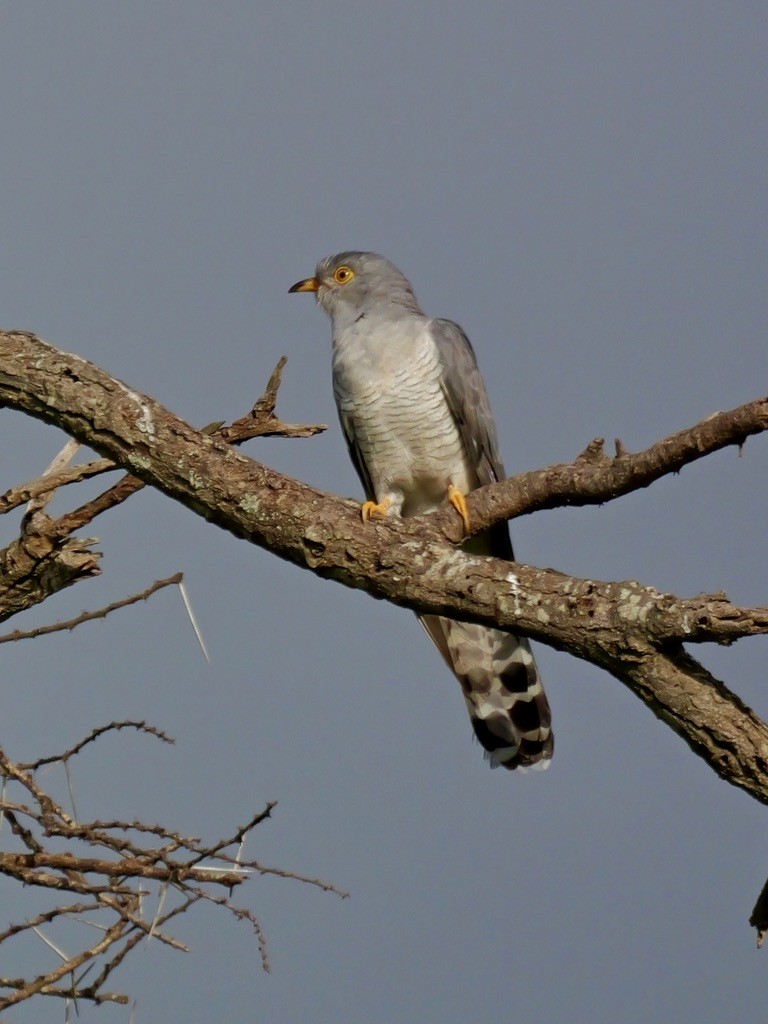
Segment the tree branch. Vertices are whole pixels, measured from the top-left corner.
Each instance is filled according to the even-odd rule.
[[[0,1011],[40,994],[102,1002],[109,1001],[128,1002],[125,995],[103,991],[107,979],[139,941],[153,937],[174,949],[186,951],[188,947],[165,929],[168,922],[204,900],[251,924],[256,935],[264,970],[270,969],[261,925],[252,910],[232,902],[232,891],[248,882],[254,874],[273,875],[311,885],[344,898],[346,893],[320,879],[272,867],[242,856],[244,841],[271,815],[276,803],[269,803],[226,837],[207,843],[161,826],[122,821],[78,821],[43,788],[36,773],[55,759],[66,764],[107,732],[131,728],[172,743],[162,731],[144,722],[122,721],[95,730],[57,758],[44,757],[25,765],[14,761],[0,748],[0,778],[4,779],[0,808],[19,848],[0,852],[0,874],[37,888],[43,898],[59,900],[58,904],[0,932],[5,964],[17,937],[33,933],[60,956],[62,963],[27,978],[0,977]],[[69,935],[66,943],[78,941],[81,947],[75,955],[66,954],[43,932],[43,927],[67,920],[94,925],[102,930],[102,937],[92,945]],[[160,899],[154,916],[144,917],[144,897],[155,895]],[[7,798],[7,788],[22,788],[25,803]],[[97,965],[101,968],[95,980],[83,985],[87,968]],[[61,901],[63,893],[77,895],[77,902]],[[170,893],[170,909],[164,912],[165,894]],[[94,915],[105,921],[104,925],[91,920]]]
[[[619,678],[723,777],[768,804],[768,729],[743,703],[682,650],[680,640],[728,643],[741,636],[768,632],[768,609],[737,609],[721,594],[682,600],[632,581],[613,583],[575,579],[552,570],[467,555],[445,543],[461,539],[458,518],[450,507],[426,517],[363,524],[357,505],[303,485],[239,454],[216,437],[198,432],[147,396],[138,394],[81,358],[63,353],[27,333],[0,333],[0,401],[57,426],[220,527],[315,573],[412,609],[507,627],[596,664]],[[633,456],[620,447],[614,460],[603,455],[601,444],[594,443],[572,464],[528,473],[469,495],[469,508],[475,530],[503,517],[545,507],[602,501],[644,486],[689,462],[768,427],[768,401],[762,399],[727,413],[720,413]]]
[[[610,457],[603,451],[604,439],[594,439],[572,464],[561,464],[521,474],[499,484],[479,489],[467,496],[473,532],[479,532],[501,520],[516,518],[542,509],[599,504],[647,487],[663,476],[678,472],[685,466],[726,447],[735,446],[742,448],[747,438],[768,429],[768,396],[747,403],[728,412],[719,412],[694,425],[655,443],[643,451],[631,455],[619,440],[615,440],[616,456]],[[453,529],[449,535],[455,539]]]
[[[34,638],[56,632],[65,631],[71,631],[85,622],[104,618],[114,611],[141,601],[145,601],[159,590],[168,586],[180,584],[183,579],[183,574],[179,572],[170,577],[157,581],[143,591],[115,601],[100,609],[90,612],[85,611],[75,618],[65,621],[34,628],[28,631],[16,630],[11,633],[0,636],[0,644]]]
[[[5,549],[0,550],[0,622],[39,603],[55,593],[85,578],[100,575],[100,553],[90,550],[97,540],[69,537],[52,528],[52,521],[44,512],[36,512],[28,522],[22,535]]]
[[[24,484],[13,487],[0,496],[0,514],[5,514],[35,498],[54,491],[60,487],[87,479],[116,469],[115,464],[107,459],[101,459],[69,468],[52,475],[39,477]]]

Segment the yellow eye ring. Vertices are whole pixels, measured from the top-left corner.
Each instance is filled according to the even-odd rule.
[[[355,276],[354,272],[349,266],[341,266],[334,272],[334,280],[341,285],[349,283]]]

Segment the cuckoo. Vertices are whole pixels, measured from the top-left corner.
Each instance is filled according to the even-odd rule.
[[[380,515],[414,516],[431,511],[448,499],[469,526],[465,494],[505,477],[487,392],[469,339],[456,323],[424,314],[406,277],[386,258],[372,252],[348,251],[320,260],[313,277],[295,283],[289,292],[312,292],[332,322],[334,398],[350,454],[365,491],[362,519]],[[419,619],[460,683],[474,732],[493,767],[546,767],[554,750],[550,711],[528,640],[502,630],[435,615],[422,615]],[[467,539],[462,547],[470,554],[514,559],[506,521]]]

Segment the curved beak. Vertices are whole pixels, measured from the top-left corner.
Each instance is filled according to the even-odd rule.
[[[310,292],[318,292],[319,282],[315,277],[303,280],[296,283],[289,288],[289,293]]]

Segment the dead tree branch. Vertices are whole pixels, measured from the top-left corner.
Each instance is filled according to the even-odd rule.
[[[157,581],[143,591],[111,603],[103,608],[90,612],[85,611],[75,618],[65,621],[39,627],[28,631],[16,630],[11,633],[0,636],[0,644],[34,638],[56,632],[65,631],[71,631],[85,622],[104,618],[114,611],[148,599],[159,590],[172,585],[179,585],[183,579],[183,573],[177,573],[172,576],[162,580]]]
[[[13,958],[13,939],[33,933],[58,956],[59,963],[45,965],[32,977],[0,977],[0,1011],[39,995],[90,1001],[128,1003],[128,995],[103,990],[108,978],[140,940],[152,938],[183,952],[188,948],[167,930],[167,923],[201,901],[211,902],[251,925],[256,935],[263,969],[270,970],[262,927],[252,910],[232,902],[232,891],[256,874],[270,874],[299,881],[345,897],[344,893],[330,883],[241,857],[244,841],[269,817],[277,804],[269,803],[229,836],[209,844],[162,826],[123,821],[79,821],[43,789],[37,777],[40,768],[57,760],[65,764],[106,733],[130,727],[172,743],[163,732],[143,722],[115,722],[96,730],[57,758],[43,757],[28,764],[15,763],[0,749],[0,775],[5,781],[0,810],[12,833],[17,849],[0,851],[0,873],[51,894],[57,905],[0,932],[5,964]],[[52,925],[66,928],[66,939],[54,943],[47,933]],[[94,943],[82,939],[85,926],[98,927],[102,936]],[[99,976],[85,985],[85,973],[96,965]],[[158,908],[151,915],[146,909],[151,898]],[[78,947],[75,953],[64,952],[63,946]],[[167,894],[172,893],[168,911],[164,907]],[[60,902],[64,893],[76,899]]]
[[[445,541],[460,539],[457,517],[451,508],[417,519],[361,523],[358,505],[314,490],[241,455],[217,437],[199,433],[148,396],[136,393],[85,360],[59,351],[27,333],[0,334],[0,401],[55,425],[222,528],[322,576],[410,608],[508,627],[596,664],[616,676],[723,778],[768,804],[768,729],[739,699],[682,651],[682,641],[729,643],[740,637],[768,632],[768,608],[740,609],[719,594],[683,600],[632,581],[613,583],[572,578],[551,570],[468,556]],[[761,399],[727,413],[720,413],[633,456],[619,446],[616,459],[603,455],[601,445],[593,443],[573,464],[528,473],[469,495],[470,515],[478,529],[505,514],[605,499],[631,491],[706,454],[766,429],[768,401]],[[498,490],[504,501],[483,519],[483,506]],[[58,528],[68,534],[76,513],[59,521]],[[126,478],[116,488],[142,486]]]
[[[317,574],[411,609],[507,627],[598,665],[619,679],[722,778],[768,804],[768,728],[742,701],[686,652],[683,643],[727,643],[768,632],[768,607],[738,608],[722,592],[681,599],[633,581],[609,582],[573,578],[551,570],[467,555],[457,548],[463,530],[454,511],[447,507],[427,517],[362,524],[358,505],[305,486],[237,453],[231,446],[258,435],[308,436],[323,428],[282,423],[273,412],[284,360],[277,365],[265,392],[249,414],[227,427],[217,423],[199,432],[147,396],[138,394],[85,360],[60,352],[29,333],[0,333],[0,402],[56,426],[105,457],[81,468],[82,478],[118,465],[129,474],[98,497],[55,520],[35,512],[18,542],[0,554],[0,619],[98,570],[98,556],[86,551],[93,542],[75,540],[71,534],[148,483],[224,529]],[[725,446],[743,447],[746,437],[768,430],[768,397],[721,412],[633,454],[618,440],[613,458],[605,454],[602,438],[594,440],[572,463],[532,471],[474,492],[467,498],[473,531],[541,509],[601,503],[642,488]],[[8,803],[8,818],[26,849],[6,864],[35,884],[57,886],[67,877],[73,893],[90,895],[89,867],[82,864],[75,885],[66,860],[51,858],[21,821],[29,808]],[[199,856],[173,865],[173,878],[200,885],[200,870],[212,881],[239,867],[221,845],[215,848],[220,865],[205,869],[196,840],[156,832],[170,846]],[[162,867],[130,862],[129,842],[115,833],[133,828],[137,834],[156,834],[143,825],[114,822],[86,826],[110,836],[111,851],[123,857],[121,879],[160,879]],[[0,512],[68,482],[78,466],[8,491],[0,500]],[[48,835],[76,835],[75,823],[55,815],[47,817]],[[760,897],[751,921],[762,935],[768,930],[765,897]],[[112,877],[102,857],[88,863],[104,877]],[[136,928],[135,910],[123,906],[123,919]],[[224,898],[195,890],[188,900]],[[117,958],[142,937],[132,933]],[[273,871],[251,861],[252,871]]]
[[[39,477],[24,484],[13,487],[0,496],[0,514],[5,514],[41,495],[50,493],[61,487],[112,471],[117,468],[111,460],[105,459],[100,459],[80,465],[74,466],[52,475]]]
[[[0,622],[43,601],[59,591],[83,579],[100,575],[100,553],[92,550],[96,539],[70,537],[53,528],[53,522],[44,512],[37,512],[31,518],[21,536],[0,552]]]
[[[56,462],[37,479],[11,489],[0,497],[0,514],[10,511],[25,502],[31,502],[19,540],[0,552],[0,621],[31,607],[58,591],[82,579],[100,574],[99,561],[101,554],[87,550],[97,541],[72,539],[71,534],[88,524],[101,513],[119,504],[146,485],[134,475],[126,476],[92,500],[53,521],[42,511],[58,487],[119,468],[111,459],[100,459],[78,467],[64,468]],[[278,362],[263,394],[248,414],[228,427],[215,423],[200,433],[219,437],[236,446],[249,438],[264,436],[309,437],[326,429],[324,425],[286,424],[275,415],[276,396],[285,362],[285,357]],[[75,453],[64,448],[68,460]],[[26,337],[15,333],[4,337]]]
[[[473,530],[480,531],[500,520],[515,518],[543,509],[600,504],[649,486],[661,477],[679,472],[683,467],[724,448],[734,446],[741,450],[747,438],[768,429],[768,396],[745,404],[729,412],[719,412],[694,425],[655,443],[640,453],[629,453],[617,438],[615,442],[616,455],[610,458],[603,450],[604,439],[594,439],[572,464],[553,466],[521,474],[499,484],[472,492],[468,500]]]

